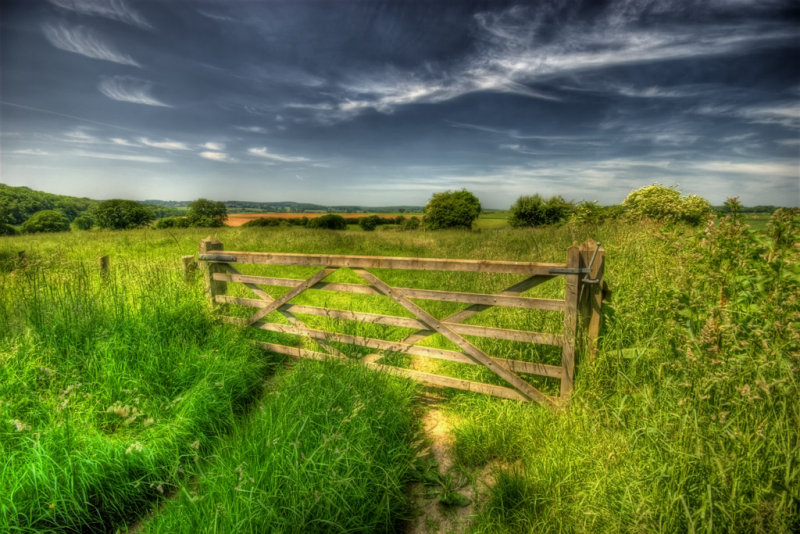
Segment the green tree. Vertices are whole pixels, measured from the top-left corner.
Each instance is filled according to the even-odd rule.
[[[43,210],[36,213],[23,223],[22,228],[22,232],[27,233],[60,232],[70,230],[70,221],[63,213],[53,210]]]
[[[222,226],[227,219],[227,210],[225,204],[219,201],[215,202],[204,198],[200,198],[190,204],[187,217],[191,226],[216,227]]]
[[[511,208],[511,216],[508,223],[513,227],[530,227],[543,225],[556,224],[564,221],[570,214],[574,206],[565,200],[560,196],[554,196],[546,200],[539,194],[520,196]]]
[[[423,222],[429,229],[462,228],[470,228],[481,212],[481,207],[478,197],[465,189],[460,191],[435,193],[423,209]]]
[[[136,201],[117,199],[100,202],[94,213],[97,225],[102,228],[115,229],[129,229],[143,226],[151,222],[154,218],[152,211],[146,206]]]

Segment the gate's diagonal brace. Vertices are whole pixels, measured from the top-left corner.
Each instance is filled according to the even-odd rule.
[[[290,312],[278,308],[278,312],[282,314],[291,324],[298,328],[307,330],[310,328],[306,324]],[[243,284],[263,300],[269,303],[276,301],[271,295],[261,289],[258,285],[250,283],[245,283]],[[323,340],[317,339],[316,343],[321,346],[331,354],[338,357],[345,357],[344,354]],[[229,264],[225,264],[228,269],[235,274],[243,274]]]
[[[517,296],[525,291],[554,278],[554,276],[544,275],[535,275],[519,282],[496,294],[500,296]],[[443,322],[458,323],[462,322],[471,317],[494,306],[485,304],[474,304],[441,320]],[[432,335],[431,330],[419,330],[406,337],[402,341],[413,345]]]
[[[296,286],[281,297],[275,300],[267,306],[259,310],[246,320],[246,324],[251,325],[279,308],[295,297],[312,287],[336,270],[336,268],[327,268],[321,270],[310,278]]]
[[[485,353],[451,330],[440,321],[418,306],[398,291],[364,269],[354,268],[355,272],[381,293],[391,298],[433,329],[460,347],[468,357],[489,369],[511,385],[527,399],[534,400],[549,406],[554,406],[553,400],[523,380],[518,376],[493,360]]]

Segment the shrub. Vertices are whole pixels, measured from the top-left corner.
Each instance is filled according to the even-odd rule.
[[[403,221],[402,226],[402,230],[414,230],[418,229],[421,223],[419,217],[413,216]]]
[[[399,216],[395,217],[394,224],[396,224],[402,226],[404,223],[406,219],[406,217],[402,215],[397,215]]]
[[[368,231],[373,231],[378,225],[382,223],[381,218],[376,215],[372,215],[370,216],[361,218],[359,221],[359,225],[363,230]]]
[[[191,226],[206,227],[221,227],[228,218],[226,208],[224,202],[216,202],[201,198],[190,204],[187,216]]]
[[[622,203],[627,208],[630,215],[636,218],[648,218],[670,222],[684,222],[696,225],[703,221],[707,215],[711,213],[711,205],[704,199],[696,195],[691,195],[682,199],[679,191],[675,188],[667,187],[658,184],[654,184],[631,192]]]
[[[574,206],[567,221],[572,224],[585,224],[598,225],[608,220],[612,220],[621,216],[624,212],[624,208],[620,205],[604,206],[598,205],[596,201],[583,201]]]
[[[435,193],[423,209],[423,222],[429,229],[462,228],[470,228],[481,212],[481,206],[477,197],[463,188],[461,191]]]
[[[316,228],[336,230],[345,230],[347,227],[347,223],[343,216],[332,214],[327,214],[317,218],[310,219],[306,225],[310,228]]]
[[[5,235],[16,235],[17,233],[16,229],[12,226],[8,224],[0,222],[0,236]]]
[[[36,213],[23,223],[22,228],[22,232],[27,233],[58,232],[70,231],[70,222],[68,218],[60,212],[53,210],[43,210]]]
[[[112,199],[100,203],[95,211],[95,218],[97,225],[102,228],[117,229],[129,229],[143,226],[151,222],[154,217],[152,211],[146,206],[136,201],[117,199]]]
[[[87,214],[84,214],[74,219],[75,226],[80,230],[89,230],[94,226],[95,222],[92,216]]]
[[[251,227],[271,227],[280,226],[282,219],[277,218],[273,217],[261,217],[247,222],[242,226]]]
[[[521,196],[511,208],[511,216],[508,223],[513,227],[527,227],[554,224],[562,222],[568,217],[572,210],[573,205],[565,200],[560,196],[554,196],[546,200],[540,194]]]
[[[166,217],[168,218],[163,218],[156,221],[155,228],[159,229],[170,228],[186,228],[190,226],[190,223],[187,217]]]

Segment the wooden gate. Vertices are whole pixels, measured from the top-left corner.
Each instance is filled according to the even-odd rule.
[[[325,352],[266,342],[256,342],[265,350],[297,357],[317,359],[346,356],[333,346],[331,342],[355,345],[379,351],[399,352],[409,355],[483,366],[501,378],[509,387],[471,381],[377,363],[384,353],[369,354],[361,359],[362,363],[377,370],[410,378],[429,385],[449,387],[525,401],[533,400],[552,407],[567,401],[573,388],[576,345],[582,324],[586,327],[589,352],[593,352],[599,331],[603,296],[604,249],[592,240],[568,249],[566,263],[547,263],[446,259],[226,251],[219,241],[209,238],[200,242],[199,260],[205,264],[207,295],[215,303],[259,308],[247,318],[223,317],[226,322],[314,340]],[[367,269],[523,274],[523,279],[500,292],[491,294],[392,287]],[[462,324],[465,320],[493,307],[549,310],[563,313],[563,332],[554,334]],[[415,316],[411,318],[293,304],[292,300],[309,289],[359,294],[381,295],[390,298]],[[491,356],[467,340],[469,336],[534,343],[561,347],[561,366],[516,360],[499,355]],[[318,316],[417,329],[400,342],[310,328],[296,314]],[[242,274],[233,264],[249,264],[320,267],[309,279],[280,278]],[[521,295],[524,291],[560,276],[566,277],[564,299],[529,298]],[[464,303],[470,306],[439,320],[410,299]],[[547,395],[521,378],[520,373],[560,379],[560,397]],[[325,278],[341,267],[351,269],[367,284],[323,282]],[[440,334],[457,346],[460,352],[423,346],[417,343],[435,333]],[[243,283],[257,299],[227,295],[227,283]],[[282,286],[292,288],[277,299],[273,297],[260,286]],[[273,312],[278,312],[287,319],[288,325],[264,320]]]

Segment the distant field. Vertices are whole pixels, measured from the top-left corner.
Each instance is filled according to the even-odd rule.
[[[290,212],[286,213],[278,212],[270,212],[268,213],[243,213],[229,214],[226,224],[233,227],[241,226],[252,220],[262,218],[280,218],[284,219],[299,218],[305,217],[310,219],[320,217],[328,213],[306,213]],[[395,217],[399,215],[408,216],[421,216],[421,213],[336,213],[345,218],[355,218],[366,217],[372,215],[376,215],[380,217]]]

